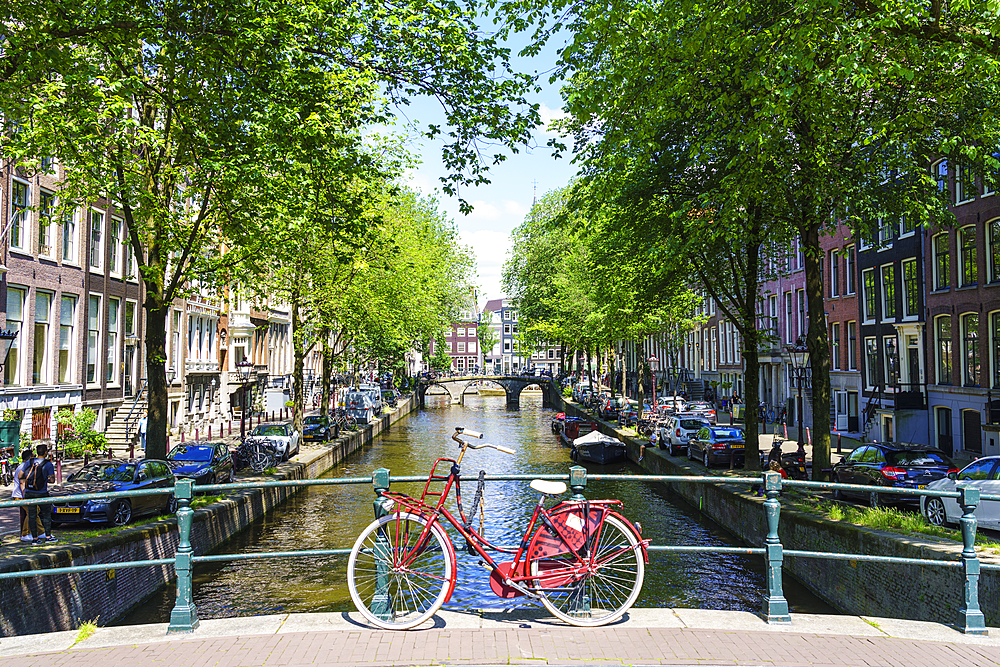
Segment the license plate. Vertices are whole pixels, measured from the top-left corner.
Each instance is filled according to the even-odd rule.
[[[733,444],[729,446],[733,449],[744,449],[744,444]]]
[[[925,484],[918,484],[918,489],[924,489],[928,486]]]
[[[81,508],[77,507],[56,507],[53,511],[57,514],[78,514],[81,512]]]

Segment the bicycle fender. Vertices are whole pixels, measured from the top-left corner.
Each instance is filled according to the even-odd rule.
[[[619,519],[632,530],[639,543],[640,548],[641,547],[643,559],[645,564],[649,564],[648,546],[651,540],[649,539],[643,539],[641,531],[641,525],[637,523],[634,523],[619,513],[612,510],[609,514]]]
[[[457,583],[458,574],[456,553],[451,538],[439,523],[437,526],[441,529],[445,536],[445,542],[448,553],[447,555],[450,561],[452,572],[453,574],[449,583],[449,588],[443,604],[446,604],[450,601]]]

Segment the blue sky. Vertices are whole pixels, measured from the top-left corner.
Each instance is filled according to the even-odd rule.
[[[458,198],[445,195],[439,188],[440,178],[446,173],[441,161],[441,142],[425,140],[412,142],[408,147],[420,160],[420,165],[407,174],[410,185],[425,195],[435,196],[442,211],[455,222],[463,244],[470,247],[476,258],[479,305],[483,305],[486,300],[502,296],[501,271],[509,249],[511,231],[521,223],[531,207],[534,188],[539,198],[548,191],[565,186],[576,172],[568,154],[556,160],[546,143],[554,134],[541,127],[536,130],[532,148],[524,148],[517,154],[509,154],[505,161],[490,168],[490,185],[460,190],[460,195],[474,207],[472,214],[464,215],[459,211]],[[540,105],[541,119],[546,123],[562,115],[558,83],[549,85],[547,72],[555,62],[555,47],[550,46],[534,59],[516,59],[515,68],[528,73],[544,72],[539,80],[542,91],[529,100]],[[406,115],[424,125],[428,122],[441,122],[435,101],[415,100],[406,110]],[[524,39],[521,44],[510,43],[515,55]]]

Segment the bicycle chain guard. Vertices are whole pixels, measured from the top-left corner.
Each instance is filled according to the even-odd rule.
[[[502,599],[509,599],[524,595],[524,593],[512,587],[505,584],[503,580],[506,577],[520,577],[527,576],[526,568],[527,564],[527,560],[521,560],[517,572],[512,572],[514,562],[505,562],[498,564],[497,569],[491,572],[490,579],[490,586],[494,593]]]

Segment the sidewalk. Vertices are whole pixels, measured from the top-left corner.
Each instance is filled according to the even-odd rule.
[[[792,626],[769,626],[752,613],[685,609],[633,609],[622,622],[603,628],[573,628],[553,620],[542,610],[520,609],[502,613],[441,612],[422,629],[395,632],[375,630],[361,624],[357,613],[281,615],[203,621],[194,634],[165,636],[166,624],[101,628],[88,638],[76,644],[77,631],[0,639],[0,655],[17,657],[19,667],[82,666],[116,664],[162,664],[197,667],[210,666],[385,665],[507,664],[720,665],[941,667],[946,665],[981,666],[1000,664],[1000,629],[991,637],[969,637],[941,624],[848,616],[794,615]]]

